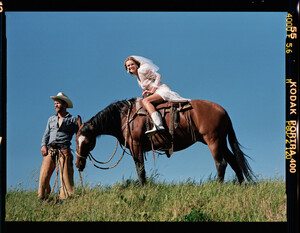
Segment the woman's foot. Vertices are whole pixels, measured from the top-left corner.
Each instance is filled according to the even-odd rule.
[[[152,129],[145,132],[146,135],[148,136],[152,136],[158,132],[156,131],[162,131],[166,129],[163,126],[162,118],[159,112],[156,111],[151,114],[151,117],[154,123],[154,125]]]

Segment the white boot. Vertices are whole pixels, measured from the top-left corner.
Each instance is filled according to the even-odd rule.
[[[162,118],[159,112],[156,111],[151,114],[151,117],[154,123],[154,125],[152,129],[145,132],[146,135],[148,136],[152,136],[158,131],[163,131],[165,128],[163,126]]]

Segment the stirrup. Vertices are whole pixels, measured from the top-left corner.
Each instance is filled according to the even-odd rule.
[[[155,126],[150,130],[146,131],[145,134],[150,137],[151,136],[155,135],[158,131],[163,131],[166,129],[162,126]]]

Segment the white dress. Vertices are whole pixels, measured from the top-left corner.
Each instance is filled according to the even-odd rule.
[[[151,65],[146,63],[147,64],[143,64],[139,67],[138,72],[139,77],[138,82],[142,89],[144,90],[148,90],[150,91],[153,87],[157,87],[157,89],[154,93],[154,94],[158,94],[166,101],[170,101],[183,102],[190,101],[190,99],[187,99],[182,97],[177,93],[173,91],[165,84],[161,82],[161,75],[155,71],[157,71],[157,69],[152,66]]]

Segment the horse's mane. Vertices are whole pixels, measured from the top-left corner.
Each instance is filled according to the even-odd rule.
[[[121,122],[121,118],[120,114],[123,113],[123,108],[125,107],[129,108],[130,106],[129,101],[131,104],[135,104],[136,98],[131,98],[133,99],[127,100],[117,101],[111,104],[101,111],[99,112],[88,121],[85,124],[80,130],[83,135],[87,136],[91,133],[89,128],[92,124],[94,128],[94,134],[99,134],[99,133],[103,134],[107,133],[108,130],[112,131],[116,131],[119,130],[120,132],[120,127],[118,128],[113,127],[116,126],[120,126]]]

